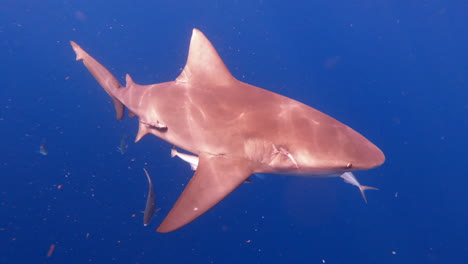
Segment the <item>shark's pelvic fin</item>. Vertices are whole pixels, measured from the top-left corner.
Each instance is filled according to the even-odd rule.
[[[137,135],[135,139],[135,143],[137,142],[146,135],[150,132],[150,130],[146,124],[140,122],[139,125],[139,127]]]
[[[215,84],[217,86],[225,86],[236,80],[229,71],[211,43],[204,35],[203,33],[196,29],[193,29],[193,31],[189,49],[188,58],[184,69],[180,75],[176,80],[177,82],[192,83],[196,83],[199,85],[205,83]]]
[[[122,88],[122,87],[115,77],[102,65],[82,49],[79,45],[72,41],[71,42],[72,47],[76,54],[76,60],[83,60],[83,62],[86,67],[104,89],[111,98],[114,104],[116,115],[117,121],[123,118],[125,106],[113,95],[116,89]]]
[[[241,158],[233,158],[221,155],[213,155],[202,153],[199,156],[199,164],[197,170],[185,189],[167,216],[157,230],[159,232],[164,233],[173,231],[191,222],[214,206],[223,199],[248,178],[253,172],[249,161]]]

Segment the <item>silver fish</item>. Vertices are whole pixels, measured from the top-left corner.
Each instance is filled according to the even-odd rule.
[[[126,142],[126,138],[127,138],[126,134],[123,134],[121,138],[119,146],[118,145],[117,150],[123,155],[127,151],[128,145]]]
[[[378,188],[367,186],[361,185],[357,180],[353,174],[354,173],[348,172],[344,172],[340,177],[344,179],[344,181],[358,187],[365,202],[366,204],[367,202],[367,201],[364,190],[379,190]]]
[[[47,140],[43,139],[40,146],[39,147],[39,152],[40,154],[45,156],[48,155],[48,150],[46,145],[46,141]]]
[[[151,178],[149,174],[145,168],[143,168],[148,180],[149,186],[146,205],[144,213],[144,217],[143,222],[144,226],[147,226],[153,216],[158,210],[155,209],[156,198],[154,192],[154,190]]]

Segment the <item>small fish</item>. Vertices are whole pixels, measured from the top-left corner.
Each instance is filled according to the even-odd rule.
[[[344,172],[340,177],[344,179],[344,181],[353,185],[359,188],[360,191],[365,202],[367,203],[367,200],[364,191],[367,190],[378,190],[378,188],[371,187],[369,186],[360,185],[360,184],[355,177],[352,172]]]
[[[121,138],[119,146],[118,145],[117,149],[122,155],[127,151],[128,145],[126,142],[126,138],[127,138],[126,134],[123,134]]]
[[[173,157],[177,156],[184,161],[190,164],[192,170],[196,170],[198,166],[198,162],[199,160],[198,156],[194,155],[187,154],[178,152],[175,146],[173,146],[171,150],[171,157]],[[249,178],[248,178],[243,182],[246,183],[253,183],[253,181]],[[259,178],[264,179],[264,178],[263,174],[260,178],[260,175]]]
[[[183,153],[178,152],[175,146],[173,146],[171,150],[171,157],[173,157],[177,156],[184,161],[190,164],[191,168],[191,169],[195,171],[197,169],[198,165],[199,158],[197,156]]]
[[[146,205],[144,213],[144,217],[143,222],[144,226],[147,226],[153,216],[160,209],[156,210],[155,208],[156,198],[154,192],[152,181],[150,176],[145,168],[143,168],[144,171],[147,177],[149,184],[149,188],[148,192]]]
[[[46,141],[47,140],[43,139],[41,144],[39,148],[39,152],[40,154],[45,156],[48,155],[48,151],[46,145]]]

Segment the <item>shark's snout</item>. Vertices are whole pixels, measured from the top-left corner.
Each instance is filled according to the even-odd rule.
[[[377,167],[381,165],[385,162],[385,156],[383,152],[375,145],[366,139],[367,144],[361,145],[359,150],[356,151],[352,156],[352,158],[349,163],[346,164],[346,167],[349,167],[349,170],[366,170],[371,169]]]
[[[381,165],[385,162],[385,156],[384,154],[378,147],[374,146],[375,147],[370,153],[370,155],[371,157],[367,159],[364,163],[365,169],[371,169],[377,167]]]

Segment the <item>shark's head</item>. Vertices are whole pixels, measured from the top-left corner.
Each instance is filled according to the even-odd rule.
[[[366,170],[374,168],[383,164],[385,160],[383,152],[376,146],[360,134],[348,127],[345,129],[326,131],[315,131],[320,134],[321,141],[317,141],[310,139],[301,143],[296,143],[298,152],[290,155],[293,157],[297,156],[297,162],[300,169],[299,174],[330,174],[339,173],[347,171]]]
[[[380,166],[384,163],[385,157],[382,151],[375,145],[358,133],[349,128],[336,133],[325,133],[319,137],[322,141],[317,141],[312,137],[308,140],[294,140],[288,143],[277,145],[273,144],[270,150],[270,159],[268,163],[270,168],[275,172],[290,174],[305,175],[335,175],[346,171],[367,170]],[[300,139],[300,136],[295,139]]]
[[[295,175],[337,175],[345,171],[368,170],[384,164],[385,156],[381,150],[362,135],[338,121],[312,108],[303,108],[298,111],[291,111],[281,122],[284,126],[276,127],[267,137],[268,141],[250,140],[246,142],[248,156],[266,165],[262,168],[265,172]]]

